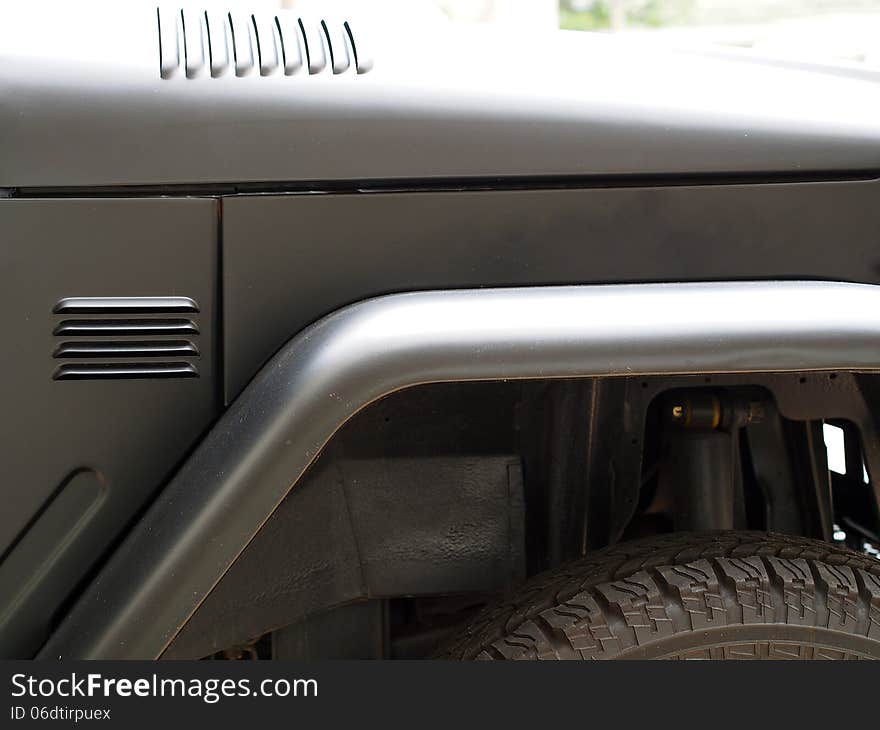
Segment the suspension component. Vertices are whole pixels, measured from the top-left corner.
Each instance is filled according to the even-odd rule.
[[[674,524],[676,530],[715,530],[736,528],[737,514],[743,511],[741,461],[739,443],[739,431],[742,427],[760,420],[763,414],[761,402],[744,400],[724,392],[700,389],[675,393],[665,406],[669,473],[674,488],[675,504]]]

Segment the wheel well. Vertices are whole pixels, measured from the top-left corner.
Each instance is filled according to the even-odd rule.
[[[693,528],[757,529],[837,541],[863,551],[880,548],[877,487],[869,475],[880,473],[880,453],[873,414],[879,377],[840,372],[625,377],[433,384],[399,391],[369,406],[345,425],[171,645],[166,656],[202,656],[243,644],[283,656],[347,656],[364,652],[365,635],[372,655],[417,656],[476,608],[533,575],[620,540]],[[677,429],[670,411],[684,403],[695,411],[719,406],[718,427],[693,434]],[[842,472],[829,470],[824,430],[840,429],[833,457],[846,463]],[[724,494],[731,500],[729,514],[712,511]]]

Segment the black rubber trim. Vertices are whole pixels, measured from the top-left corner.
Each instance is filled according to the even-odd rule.
[[[482,191],[576,189],[757,184],[783,184],[797,182],[863,181],[880,179],[880,170],[862,170],[778,172],[747,173],[718,173],[643,175],[606,175],[444,178],[424,179],[371,179],[340,181],[270,181],[235,183],[188,183],[152,185],[139,185],[15,187],[5,189],[8,197],[21,198],[177,196],[218,196],[269,193],[300,193],[317,194]]]

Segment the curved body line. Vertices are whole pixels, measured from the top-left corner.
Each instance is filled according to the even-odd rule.
[[[158,657],[336,432],[353,415],[377,399],[403,388],[433,382],[703,373],[831,370],[880,371],[880,286],[823,282],[743,282],[735,283],[610,285],[420,292],[376,298],[339,310],[297,335],[269,361],[177,473],[43,649],[41,657],[124,658]]]

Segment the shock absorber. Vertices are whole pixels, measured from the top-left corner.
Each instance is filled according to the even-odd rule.
[[[668,463],[675,496],[674,524],[676,530],[706,530],[735,529],[737,505],[741,506],[742,482],[739,429],[761,418],[762,408],[759,402],[741,400],[723,391],[693,390],[677,392],[669,399],[664,410],[668,436]]]

